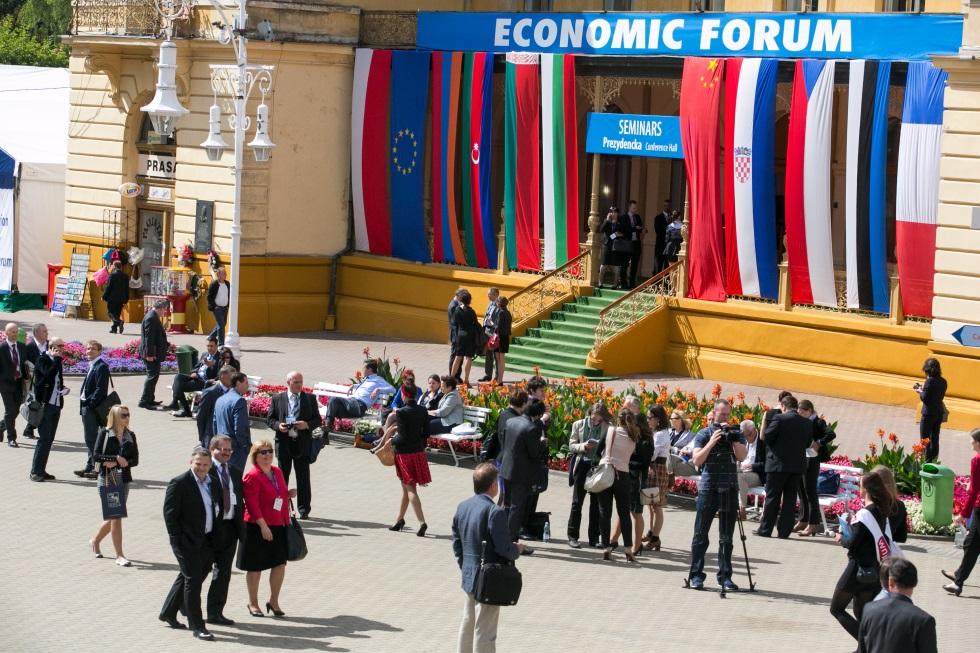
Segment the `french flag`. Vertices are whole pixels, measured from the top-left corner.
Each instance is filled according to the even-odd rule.
[[[948,74],[936,68],[929,62],[909,62],[899,146],[896,188],[896,253],[901,295],[905,314],[932,318],[932,308],[939,181],[940,149],[942,126],[944,95]]]
[[[831,153],[833,94],[835,65],[834,61],[798,60],[796,64],[789,120],[786,165],[785,206],[786,238],[792,297],[793,303],[837,306],[831,234],[830,157]]]
[[[775,237],[774,152],[776,82],[778,61],[773,59],[729,59],[726,66],[725,222],[727,271],[726,290],[728,294],[778,299],[778,278]]]

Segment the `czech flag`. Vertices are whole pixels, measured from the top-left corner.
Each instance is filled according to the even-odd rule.
[[[726,75],[725,214],[727,265],[727,294],[778,299],[777,254],[775,240],[774,144],[777,59],[728,59]]]
[[[789,120],[786,165],[785,208],[786,238],[793,303],[837,306],[831,234],[830,152],[835,62],[799,59],[796,63]]]
[[[932,303],[934,288],[936,233],[938,203],[940,152],[944,97],[948,74],[936,68],[929,62],[909,62],[898,157],[896,211],[896,251],[901,295],[905,314],[927,317],[932,317]]]

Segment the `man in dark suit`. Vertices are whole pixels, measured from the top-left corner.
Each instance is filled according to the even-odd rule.
[[[216,378],[220,365],[217,354],[218,342],[213,336],[208,336],[206,351],[199,360],[197,368],[189,374],[176,374],[172,383],[172,402],[162,408],[171,411],[173,417],[192,417],[191,407],[186,396],[188,392],[196,392],[204,389],[208,383]]]
[[[224,267],[220,267],[215,271],[216,276],[215,281],[208,287],[207,300],[208,310],[213,314],[216,324],[209,336],[215,338],[220,347],[224,345],[225,331],[230,300],[230,284],[227,280],[227,273]]]
[[[217,401],[229,390],[231,383],[231,377],[237,372],[233,366],[225,365],[218,371],[217,382],[203,391],[200,400],[196,419],[197,423],[199,438],[202,446],[208,446],[211,439],[215,434],[214,425],[214,412]]]
[[[97,341],[91,340],[86,343],[86,354],[89,361],[89,370],[82,384],[80,396],[80,412],[85,442],[88,454],[87,462],[83,469],[74,471],[75,475],[81,478],[96,478],[93,456],[99,427],[103,425],[96,409],[107,397],[110,384],[110,374],[108,366],[101,357],[103,346]]]
[[[758,530],[752,531],[757,535],[770,537],[774,526],[780,538],[785,539],[791,535],[795,520],[796,502],[799,488],[806,465],[806,450],[812,438],[812,422],[797,413],[798,403],[796,398],[790,395],[781,400],[781,413],[770,420],[762,437],[766,443],[766,495],[763,513]]]
[[[124,322],[121,317],[122,309],[129,299],[129,277],[122,269],[121,261],[117,260],[112,263],[112,271],[109,276],[102,298],[107,304],[107,311],[112,323],[109,333],[123,333]]]
[[[51,343],[50,348],[38,358],[34,373],[34,392],[36,400],[43,405],[42,417],[38,427],[40,437],[35,447],[31,470],[29,477],[31,481],[42,482],[56,479],[53,475],[47,473],[46,466],[52,444],[56,434],[64,402],[64,396],[70,392],[64,385],[62,361],[63,341],[59,338],[54,338]]]
[[[155,389],[159,377],[162,362],[166,359],[168,351],[168,342],[162,319],[169,307],[169,302],[165,298],[155,302],[152,310],[147,312],[142,322],[139,353],[146,366],[146,378],[142,396],[137,406],[151,410],[155,410],[162,402],[155,400]]]
[[[238,543],[244,539],[242,470],[233,468],[229,463],[233,450],[233,444],[230,438],[224,435],[217,435],[212,438],[210,445],[212,464],[210,471],[211,487],[219,490],[221,494],[215,493],[214,499],[221,504],[213,541],[214,559],[214,570],[207,597],[207,622],[211,624],[226,625],[233,625],[234,621],[224,616],[223,612],[226,602],[232,567]]]
[[[231,388],[215,402],[213,422],[214,434],[226,434],[232,438],[234,445],[231,464],[243,471],[251,445],[250,426],[247,403],[243,396],[248,393],[248,379],[244,373],[236,372],[231,377]]]
[[[456,329],[454,315],[457,308],[460,304],[460,297],[466,288],[458,288],[448,306],[447,312],[449,328],[450,351],[449,366],[449,375],[453,374],[454,361],[457,355],[454,344],[457,339]]]
[[[745,519],[749,489],[765,485],[766,476],[765,472],[766,444],[759,436],[755,423],[751,420],[744,420],[740,426],[741,432],[746,441],[747,456],[738,466],[739,510],[741,519]]]
[[[310,454],[312,443],[312,430],[320,426],[322,422],[315,397],[303,391],[303,375],[297,371],[292,371],[286,376],[287,390],[272,397],[267,420],[270,428],[275,432],[275,441],[277,458],[285,480],[288,486],[291,471],[295,465],[298,508],[300,518],[307,518],[311,509]]]
[[[627,222],[629,226],[628,236],[632,243],[632,250],[629,256],[629,270],[628,279],[630,288],[635,286],[639,267],[641,263],[643,238],[646,232],[642,217],[637,211],[638,205],[635,200],[630,200],[628,206],[628,211],[625,216]]]
[[[858,637],[859,653],[890,653],[898,651],[905,653],[937,653],[936,623],[933,617],[920,608],[914,605],[911,598],[917,582],[917,570],[913,563],[903,558],[891,559],[888,571],[888,597],[865,604],[861,619]]]
[[[206,640],[215,639],[205,627],[201,607],[201,589],[204,577],[210,572],[214,558],[214,542],[216,534],[216,516],[221,514],[220,491],[213,483],[210,474],[212,459],[207,449],[195,446],[190,461],[190,470],[172,479],[166,490],[163,513],[171,546],[180,570],[164,602],[159,618],[172,628],[183,629],[187,627],[176,618],[179,610],[185,613],[195,638]]]
[[[532,488],[540,462],[545,454],[547,445],[541,418],[545,410],[544,403],[536,399],[530,399],[521,417],[513,417],[506,425],[501,462],[500,475],[504,480],[503,486],[504,494],[503,506],[508,509],[508,522],[512,539],[517,541],[528,510],[533,492]],[[526,546],[524,552],[529,555],[534,551]]]
[[[491,463],[482,463],[475,468],[473,475],[474,495],[458,505],[452,524],[452,542],[454,554],[461,571],[463,589],[466,595],[464,614],[459,631],[457,651],[494,651],[499,615],[499,606],[477,603],[475,596],[477,574],[483,562],[493,563],[505,560],[515,560],[523,551],[524,547],[520,544],[514,544],[509,536],[505,511],[493,504],[498,490],[496,467]]]
[[[671,208],[670,199],[664,201],[663,211],[655,216],[654,220],[655,242],[655,255],[654,274],[658,273],[667,267],[667,261],[668,257],[664,253],[667,244],[666,235],[667,227],[671,220]]]
[[[48,347],[48,328],[42,323],[36,323],[32,329],[32,334],[33,338],[26,345],[27,360],[32,365],[36,365],[40,355],[47,351]],[[27,439],[35,439],[35,427],[29,424],[25,426],[23,434]]]
[[[23,398],[24,380],[28,378],[27,363],[27,353],[25,344],[18,342],[19,326],[12,322],[7,324],[4,330],[6,339],[0,346],[0,393],[4,407],[4,416],[3,427],[6,431],[8,446],[18,448],[15,422]]]

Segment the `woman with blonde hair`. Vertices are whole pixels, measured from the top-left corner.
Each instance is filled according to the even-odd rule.
[[[615,478],[612,486],[598,494],[601,538],[604,560],[610,560],[613,549],[611,543],[612,509],[615,502],[619,523],[625,526],[622,531],[625,548],[625,555],[628,561],[634,562],[632,530],[629,526],[630,522],[630,484],[629,463],[641,434],[636,418],[628,408],[623,408],[618,415],[618,426],[609,428],[605,440],[604,454],[600,462],[611,464],[614,469]]]
[[[131,566],[131,562],[124,556],[122,541],[122,519],[126,513],[129,485],[132,481],[131,468],[137,466],[139,461],[138,445],[135,434],[128,429],[130,414],[129,407],[117,405],[111,408],[107,417],[107,425],[99,430],[93,450],[93,460],[98,466],[98,486],[119,489],[122,512],[122,516],[113,516],[106,513],[106,504],[103,505],[103,523],[90,543],[91,549],[96,558],[103,558],[99,544],[110,533],[116,556],[116,564],[126,567]]]

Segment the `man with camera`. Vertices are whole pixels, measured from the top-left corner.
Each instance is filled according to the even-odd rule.
[[[692,462],[701,469],[696,509],[696,516],[692,549],[692,558],[689,576],[690,588],[703,590],[704,580],[704,559],[709,543],[709,532],[716,513],[719,515],[719,543],[717,579],[720,587],[727,591],[738,591],[738,586],[731,580],[732,568],[733,536],[738,506],[738,472],[737,463],[743,461],[747,456],[746,442],[738,427],[728,424],[731,408],[727,401],[719,399],[715,404],[713,422],[698,433],[693,442],[693,453]]]
[[[770,538],[774,526],[780,539],[787,539],[791,535],[794,524],[797,495],[806,466],[806,450],[812,440],[813,426],[811,421],[797,413],[798,400],[790,394],[781,399],[781,413],[768,420],[762,437],[766,444],[765,484],[766,494],[763,514],[758,529],[752,533]]]

